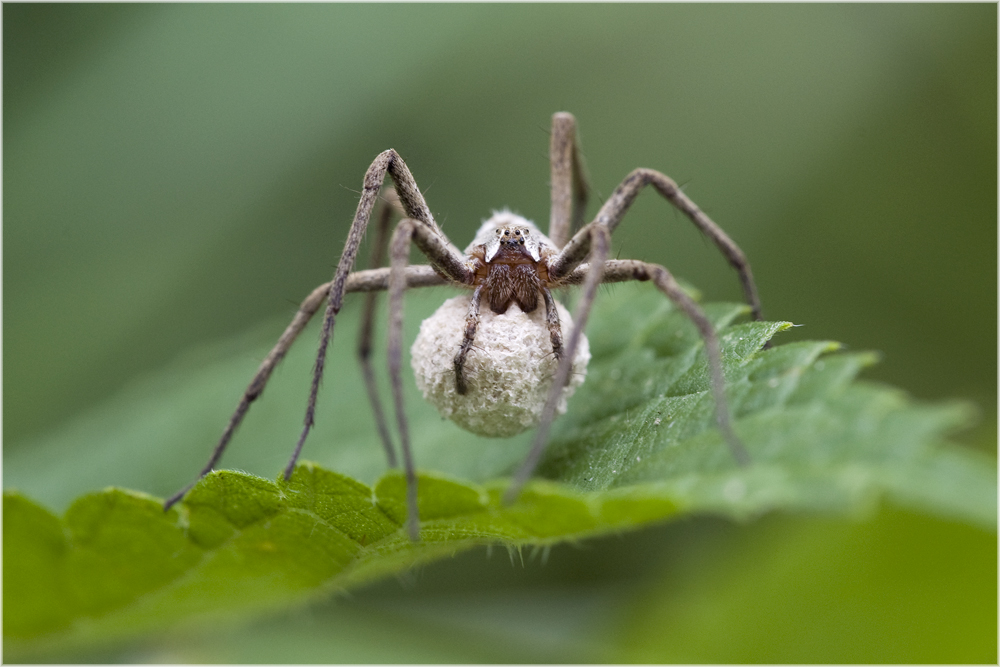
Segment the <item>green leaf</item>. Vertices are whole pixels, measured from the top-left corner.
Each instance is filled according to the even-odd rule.
[[[113,488],[77,497],[60,519],[16,491],[4,494],[4,633],[10,655],[30,656],[33,650],[105,641],[210,616],[240,617],[330,593],[483,543],[518,548],[610,534],[682,516],[713,514],[744,520],[773,510],[857,514],[872,510],[883,497],[895,504],[996,529],[996,474],[993,460],[945,443],[945,434],[970,422],[971,410],[966,404],[919,405],[895,389],[855,380],[857,373],[877,360],[872,353],[842,352],[831,342],[800,342],[762,350],[765,342],[791,324],[737,322],[747,309],[739,304],[709,304],[705,309],[722,332],[727,389],[738,432],[754,458],[751,467],[737,467],[716,428],[703,349],[694,327],[649,286],[628,286],[597,302],[589,335],[594,356],[587,379],[554,429],[554,438],[537,476],[511,506],[501,504],[507,473],[522,454],[524,441],[486,441],[443,430],[428,408],[414,407],[418,463],[453,461],[435,473],[424,467],[418,480],[422,541],[412,544],[403,533],[405,484],[399,472],[387,472],[372,485],[308,462],[299,466],[288,483],[223,469],[208,476],[175,508],[164,514],[159,497]],[[183,382],[152,402],[140,390],[127,397],[141,421],[190,390]],[[469,466],[462,449],[485,442],[481,467]],[[373,435],[358,443],[379,455]],[[189,382],[208,382],[212,368]],[[343,382],[337,392],[362,394]],[[349,418],[338,425],[350,432]]]

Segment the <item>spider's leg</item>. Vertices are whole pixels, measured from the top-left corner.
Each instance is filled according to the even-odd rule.
[[[751,460],[746,448],[732,429],[729,410],[725,394],[725,379],[723,373],[719,340],[712,324],[704,312],[680,287],[668,270],[663,266],[652,264],[644,264],[645,272],[656,286],[681,309],[696,326],[704,341],[710,373],[710,384],[716,406],[716,420],[733,456],[741,466],[749,465]]]
[[[218,462],[253,401],[260,396],[272,372],[322,303],[329,293],[331,283],[326,283],[313,290],[300,306],[295,316],[256,372],[206,465],[195,480],[165,501],[164,510],[168,509],[188,492],[197,481],[210,472]],[[345,293],[378,291],[387,289],[390,269],[386,268],[352,273],[348,276],[345,286]],[[431,267],[424,265],[406,266],[406,287],[421,287],[443,285],[449,282]]]
[[[417,482],[403,400],[402,365],[403,298],[406,287],[410,285],[408,260],[411,242],[415,244],[430,260],[439,266],[449,251],[447,241],[417,220],[406,218],[399,222],[390,242],[389,303],[388,344],[388,364],[407,487],[407,527],[410,538],[415,541],[419,538],[419,520],[417,500]],[[452,277],[453,282],[471,285],[476,274],[462,260],[462,273]]]
[[[408,260],[411,240],[416,222],[405,218],[398,225],[392,237],[390,249],[391,266],[389,284],[388,364],[391,385],[403,458],[406,484],[407,525],[409,535],[412,541],[419,540],[419,516],[417,502],[417,482],[413,457],[410,444],[408,426],[403,401],[403,392],[401,368],[401,355],[405,281],[402,270]]]
[[[581,151],[576,133],[576,121],[572,114],[565,112],[559,112],[553,115],[550,142],[551,207],[549,237],[557,249],[561,249],[572,234],[582,226],[589,190]]]
[[[374,330],[374,317],[378,296],[378,291],[371,291],[366,295],[358,341],[358,357],[378,432],[384,447],[389,467],[395,468],[397,464],[396,456],[386,421],[371,363],[371,346]],[[392,216],[392,205],[387,202],[381,207],[369,268],[379,268],[383,262],[389,234],[389,226]]]
[[[747,465],[752,461],[745,447],[732,429],[729,410],[724,391],[725,383],[722,367],[720,345],[714,328],[702,309],[683,291],[670,273],[665,267],[636,260],[609,260],[604,264],[603,283],[634,281],[651,281],[684,312],[696,326],[704,341],[710,374],[711,388],[716,405],[716,420],[736,461],[741,465]],[[582,284],[590,274],[590,265],[581,265],[566,278],[565,284]]]
[[[345,287],[345,293],[384,291],[388,290],[391,269],[387,267],[383,268],[357,271],[349,274]],[[406,265],[405,270],[407,288],[416,288],[448,285],[453,282],[442,275],[430,265]],[[326,283],[323,287],[329,292],[330,283]]]
[[[619,225],[631,204],[643,188],[650,185],[667,200],[681,211],[705,234],[711,239],[739,274],[745,297],[752,310],[753,317],[757,320],[762,320],[761,305],[748,261],[744,253],[717,224],[712,221],[692,200],[687,197],[673,181],[662,173],[649,169],[639,168],[628,175],[604,204],[591,224],[605,224],[612,232]],[[550,275],[557,280],[567,275],[586,258],[591,239],[585,228],[574,235],[550,265]]]
[[[542,286],[542,292],[546,310],[546,323],[549,330],[554,357],[559,361],[563,354],[563,346],[561,326],[558,312],[556,308],[556,303],[548,287]]]
[[[584,280],[582,292],[574,313],[574,323],[560,361],[530,450],[514,477],[504,496],[504,502],[512,502],[536,467],[546,447],[550,428],[555,416],[562,392],[569,379],[576,350],[599,286],[602,281],[603,269],[610,249],[610,231],[602,225],[591,225],[586,228],[593,237],[590,247],[591,269]]]
[[[387,173],[391,176],[401,204],[414,225],[425,231],[418,242],[439,249],[436,253],[427,257],[444,274],[459,282],[468,282],[468,269],[465,265],[465,257],[446,239],[434,220],[410,172],[400,156],[390,148],[377,156],[366,173],[361,197],[347,240],[331,285],[303,427],[292,456],[284,472],[285,480],[290,478],[303,445],[314,423],[317,395],[324,368],[327,348],[332,337],[336,316],[341,308],[346,282],[368,224],[371,212]]]
[[[483,285],[478,285],[472,296],[470,308],[466,318],[466,323],[463,341],[458,352],[455,357],[453,363],[456,376],[456,390],[458,394],[465,395],[468,389],[464,371],[464,366],[467,355],[472,346],[476,332],[478,328],[480,319],[480,303],[484,287]]]
[[[213,470],[253,401],[260,396],[273,370],[283,358],[294,341],[317,310],[329,292],[329,283],[316,287],[302,303],[293,319],[262,363],[244,393],[222,436],[216,446],[208,462],[199,474],[196,480],[179,491],[165,501],[164,506],[165,511],[182,498],[200,479]]]

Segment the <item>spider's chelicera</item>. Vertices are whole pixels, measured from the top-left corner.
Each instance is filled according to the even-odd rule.
[[[745,466],[751,459],[731,427],[725,395],[719,341],[711,322],[663,266],[635,260],[608,260],[610,238],[637,195],[648,185],[686,215],[717,246],[738,273],[754,319],[761,319],[761,309],[749,264],[740,248],[665,175],[650,169],[636,169],[618,186],[589,224],[583,225],[588,189],[572,114],[554,114],[551,141],[551,211],[548,238],[526,219],[503,210],[485,222],[465,252],[458,251],[437,225],[405,163],[393,149],[380,153],[367,171],[360,201],[333,280],[312,291],[256,373],[199,478],[213,469],[252,402],[259,397],[273,370],[325,299],[327,304],[303,430],[283,475],[289,479],[314,420],[317,395],[334,326],[346,292],[367,292],[358,352],[376,423],[390,466],[397,466],[396,451],[376,389],[370,358],[375,299],[379,290],[389,291],[388,365],[400,448],[407,484],[408,533],[412,539],[419,539],[416,478],[402,396],[401,364],[403,293],[408,288],[448,284],[469,289],[466,295],[449,300],[423,324],[411,354],[418,386],[440,412],[471,432],[506,437],[537,425],[532,447],[514,477],[504,499],[512,502],[544,453],[551,422],[584,376],[589,355],[583,331],[600,283],[650,280],[692,320],[704,340],[718,425],[736,462]],[[372,265],[381,266],[387,244],[391,267],[351,272],[387,172],[395,186],[381,195],[387,201],[378,218]],[[573,319],[552,296],[553,288],[582,286]],[[407,265],[411,243],[427,257],[430,265]],[[392,209],[398,207],[405,214],[389,237]],[[193,483],[164,502],[168,509],[190,489]]]

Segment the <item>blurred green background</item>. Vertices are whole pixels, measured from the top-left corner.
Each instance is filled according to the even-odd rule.
[[[288,317],[304,294],[332,275],[367,166],[378,152],[392,146],[405,157],[438,220],[461,248],[492,209],[507,206],[544,224],[548,213],[548,125],[554,110],[576,114],[596,202],[638,165],[670,174],[747,251],[768,317],[805,325],[779,339],[824,338],[882,352],[885,360],[866,376],[896,384],[921,399],[970,398],[982,408],[983,421],[962,439],[966,445],[995,452],[997,360],[997,5],[7,5],[3,7],[4,459],[8,468],[33,453],[36,444],[193,349]],[[996,537],[973,529],[889,509],[866,521],[772,517],[746,527],[705,519],[572,547],[511,567],[506,554],[478,551],[337,599],[255,624],[191,629],[88,657],[105,660],[284,661],[863,661],[996,662]],[[711,299],[740,299],[736,276],[688,223],[650,193],[640,198],[614,240],[616,254],[664,263]],[[242,385],[224,390],[235,404]]]

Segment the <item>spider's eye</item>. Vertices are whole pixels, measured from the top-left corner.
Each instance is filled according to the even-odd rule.
[[[525,240],[522,238],[518,240],[519,245],[520,244],[523,245],[525,244]]]
[[[495,231],[497,235],[500,235],[501,231],[498,227]]]
[[[509,230],[504,230],[504,234],[505,236],[509,236],[510,233]]]
[[[516,230],[515,231],[515,235],[520,235],[521,233],[522,232],[518,229]]]

